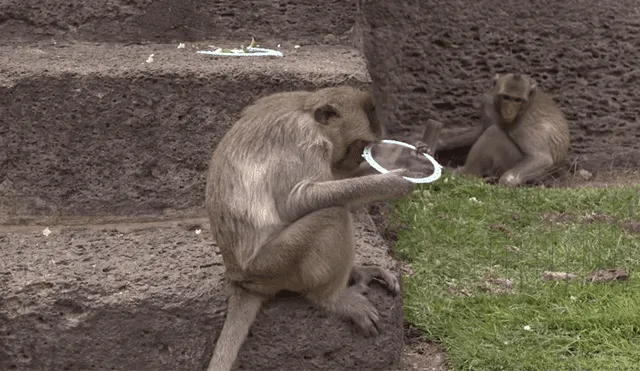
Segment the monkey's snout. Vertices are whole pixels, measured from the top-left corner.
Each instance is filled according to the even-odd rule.
[[[363,140],[357,140],[352,143],[352,146],[357,149],[358,152],[363,152],[365,148],[369,145],[373,143],[373,141]]]

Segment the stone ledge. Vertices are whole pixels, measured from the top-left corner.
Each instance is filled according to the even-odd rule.
[[[65,0],[34,0],[22,1],[11,0],[0,3],[0,41],[48,39],[52,37],[91,41],[135,42],[140,41],[167,42],[179,42],[208,39],[212,37],[235,38],[248,41],[252,36],[261,40],[267,39],[288,40],[298,43],[321,42],[326,34],[332,34],[338,37],[348,32],[355,22],[357,8],[354,0],[333,0],[323,3],[311,0],[292,1],[286,0],[184,0],[180,1],[166,0],[113,0],[108,2],[92,0],[80,2]],[[345,37],[341,42],[348,42],[349,37]]]
[[[115,215],[125,216],[160,215],[201,206],[204,198],[205,174],[211,154],[216,144],[244,107],[259,97],[274,92],[301,89],[311,89],[342,84],[365,86],[369,81],[365,63],[358,51],[343,47],[308,47],[285,49],[285,58],[214,58],[197,54],[189,43],[184,50],[168,44],[138,46],[72,44],[55,46],[0,47],[0,149],[0,223],[21,223],[31,218]],[[150,54],[155,54],[153,63],[145,63]]]
[[[18,233],[0,233],[0,250],[4,254],[0,266],[0,369],[5,370],[192,370],[205,369],[224,319],[226,308],[222,282],[223,266],[209,235],[207,223],[203,218],[201,234],[195,234],[194,226],[137,230],[129,226],[110,229],[63,229],[51,227],[52,232],[47,238],[38,231]],[[347,322],[312,308],[308,302],[297,298],[279,299],[267,305],[259,316],[239,356],[236,368],[247,370],[399,370],[403,340],[403,301],[401,296],[392,297],[375,285],[370,296],[383,317],[382,334],[375,338],[364,338]],[[398,272],[368,214],[361,210],[356,216],[358,263],[379,264]]]

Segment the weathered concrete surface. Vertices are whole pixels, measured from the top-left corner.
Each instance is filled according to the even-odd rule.
[[[249,42],[252,36],[260,41],[269,40],[289,41],[304,44],[328,41],[349,42],[349,32],[356,19],[356,0],[332,0],[321,2],[310,0],[295,1],[285,0],[137,0],[84,1],[66,0],[5,0],[0,3],[0,42],[57,38],[69,38],[86,41],[101,41],[132,42],[149,41],[161,43],[166,42],[181,42],[217,38]]]
[[[17,370],[197,370],[205,368],[227,312],[222,282],[223,272],[222,260],[209,234],[206,220],[199,226],[191,222],[173,227],[138,229],[132,227],[80,229],[62,229],[51,227],[52,233],[46,238],[40,230],[8,233],[6,227],[0,230],[0,370]],[[376,338],[363,338],[351,324],[335,316],[314,309],[303,299],[280,299],[268,305],[259,316],[239,356],[237,368],[248,370],[391,370],[399,367],[403,341],[403,308],[401,295],[393,297],[377,286],[372,286],[371,297],[383,317],[382,334]],[[359,212],[356,221],[359,263],[382,264],[398,272],[367,213]],[[205,228],[199,235],[195,231],[197,227]]]
[[[640,6],[636,0],[626,0],[606,2],[593,0],[567,1],[542,0],[529,2],[484,0],[470,2],[461,0],[448,1],[414,0],[398,2],[379,0],[361,0],[359,24],[362,33],[364,49],[382,120],[394,127],[395,134],[417,129],[431,117],[449,123],[454,130],[469,125],[478,118],[472,102],[488,86],[494,73],[520,71],[528,73],[538,80],[540,86],[555,97],[570,121],[572,140],[572,160],[577,159],[578,165],[591,170],[640,167],[640,71],[637,66],[640,55]]]
[[[308,47],[285,49],[285,58],[214,58],[196,54],[190,43],[185,49],[177,49],[175,45],[132,46],[72,44],[65,46],[21,47],[17,49],[0,46],[0,223],[22,223],[32,217],[115,216],[159,216],[201,206],[204,199],[205,174],[212,151],[220,138],[237,117],[242,108],[261,96],[278,91],[310,89],[339,84],[367,85],[369,80],[363,58],[359,52],[343,47]],[[150,54],[154,54],[153,62],[145,63]]]

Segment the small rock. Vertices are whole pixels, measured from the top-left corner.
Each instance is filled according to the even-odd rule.
[[[623,227],[627,232],[632,233],[640,233],[640,221],[627,221],[623,226]]]
[[[487,226],[492,230],[501,231],[508,231],[508,229],[504,224],[498,223],[492,223]]]
[[[577,81],[577,83],[583,86],[587,86],[588,84],[588,80],[583,78],[579,78],[575,81]]]
[[[588,180],[592,178],[593,174],[587,170],[581,169],[580,171],[579,169],[578,175],[585,180]]]
[[[513,283],[514,283],[513,279],[507,278],[489,278],[477,287],[482,291],[497,294],[507,293],[513,289]]]
[[[520,251],[521,250],[517,247],[512,245],[509,245],[505,246],[505,248],[508,252],[515,253],[519,253]]]
[[[571,273],[563,272],[544,271],[542,274],[542,280],[547,281],[559,281],[563,280],[565,281],[569,281],[573,280],[576,276],[576,275]]]
[[[626,270],[619,268],[613,268],[609,269],[597,269],[590,274],[585,279],[585,283],[607,283],[615,281],[626,281],[629,277],[628,273]]]
[[[323,37],[323,44],[330,45],[334,45],[338,44],[338,40],[336,36],[332,34],[328,34]]]
[[[401,270],[403,274],[408,275],[406,276],[412,275],[415,273],[413,269],[410,264],[406,262],[402,262],[400,265]]]
[[[202,226],[198,223],[189,223],[185,225],[184,228],[189,231],[194,231],[201,230],[202,228]]]
[[[13,185],[13,183],[10,179],[6,178],[5,180],[0,183],[0,193],[4,193],[7,192],[12,189]]]

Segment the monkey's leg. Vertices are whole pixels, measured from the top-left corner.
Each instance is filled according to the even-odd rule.
[[[227,305],[227,315],[220,334],[216,343],[213,355],[208,366],[207,371],[226,371],[231,369],[239,351],[248,334],[250,328],[256,318],[263,303],[264,299],[241,288],[230,282],[231,291]]]
[[[367,336],[378,334],[378,324],[380,320],[378,312],[374,305],[363,294],[363,288],[359,286],[347,286],[352,271],[355,258],[355,242],[351,216],[346,208],[331,208],[324,211],[331,216],[335,223],[333,228],[322,231],[311,236],[305,248],[308,253],[301,261],[298,272],[299,282],[303,283],[307,298],[322,308],[354,322],[361,332]],[[371,270],[365,273],[374,272]]]
[[[232,366],[263,301],[263,297],[257,296],[254,292],[271,295],[283,290],[305,293],[320,286],[333,288],[336,292],[340,286],[346,287],[346,282],[354,257],[354,248],[342,241],[352,234],[348,210],[341,208],[317,210],[301,218],[286,228],[273,239],[262,247],[244,269],[247,280],[229,285],[232,290],[228,303],[227,316],[207,371],[229,370]],[[359,304],[357,299],[369,301],[363,296],[350,301],[353,311],[365,312],[371,308]],[[358,318],[366,316],[361,314]]]
[[[503,174],[498,182],[502,185],[509,186],[517,186],[525,183],[529,181],[537,180],[543,176],[548,174],[553,165],[553,160],[550,154],[537,154],[532,156],[527,156]]]
[[[388,290],[393,294],[396,295],[400,293],[400,286],[396,276],[391,273],[390,271],[379,266],[367,266],[357,265],[352,268],[350,279],[355,285],[361,285],[367,287],[373,280],[377,280],[383,283]]]
[[[481,136],[472,147],[469,153],[466,161],[460,172],[464,174],[486,177],[495,176],[501,176],[503,173],[523,159],[522,153],[512,140],[504,131],[495,125],[493,125],[483,132]]]
[[[298,266],[305,256],[315,252],[308,246],[318,243],[322,243],[324,239],[334,231],[336,224],[341,218],[336,219],[336,208],[328,208],[312,212],[300,218],[280,232],[277,236],[261,247],[258,252],[245,269],[249,275],[262,281],[289,277],[293,268]],[[243,286],[249,287],[243,281]]]
[[[282,232],[273,240],[261,248],[257,256],[246,268],[246,273],[251,282],[242,282],[242,286],[263,293],[273,293],[279,290],[286,290],[302,293],[310,300],[320,307],[354,321],[365,335],[377,334],[378,313],[375,307],[362,293],[359,287],[347,287],[355,258],[355,245],[352,221],[348,209],[341,207],[333,207],[316,211],[298,220]]]

